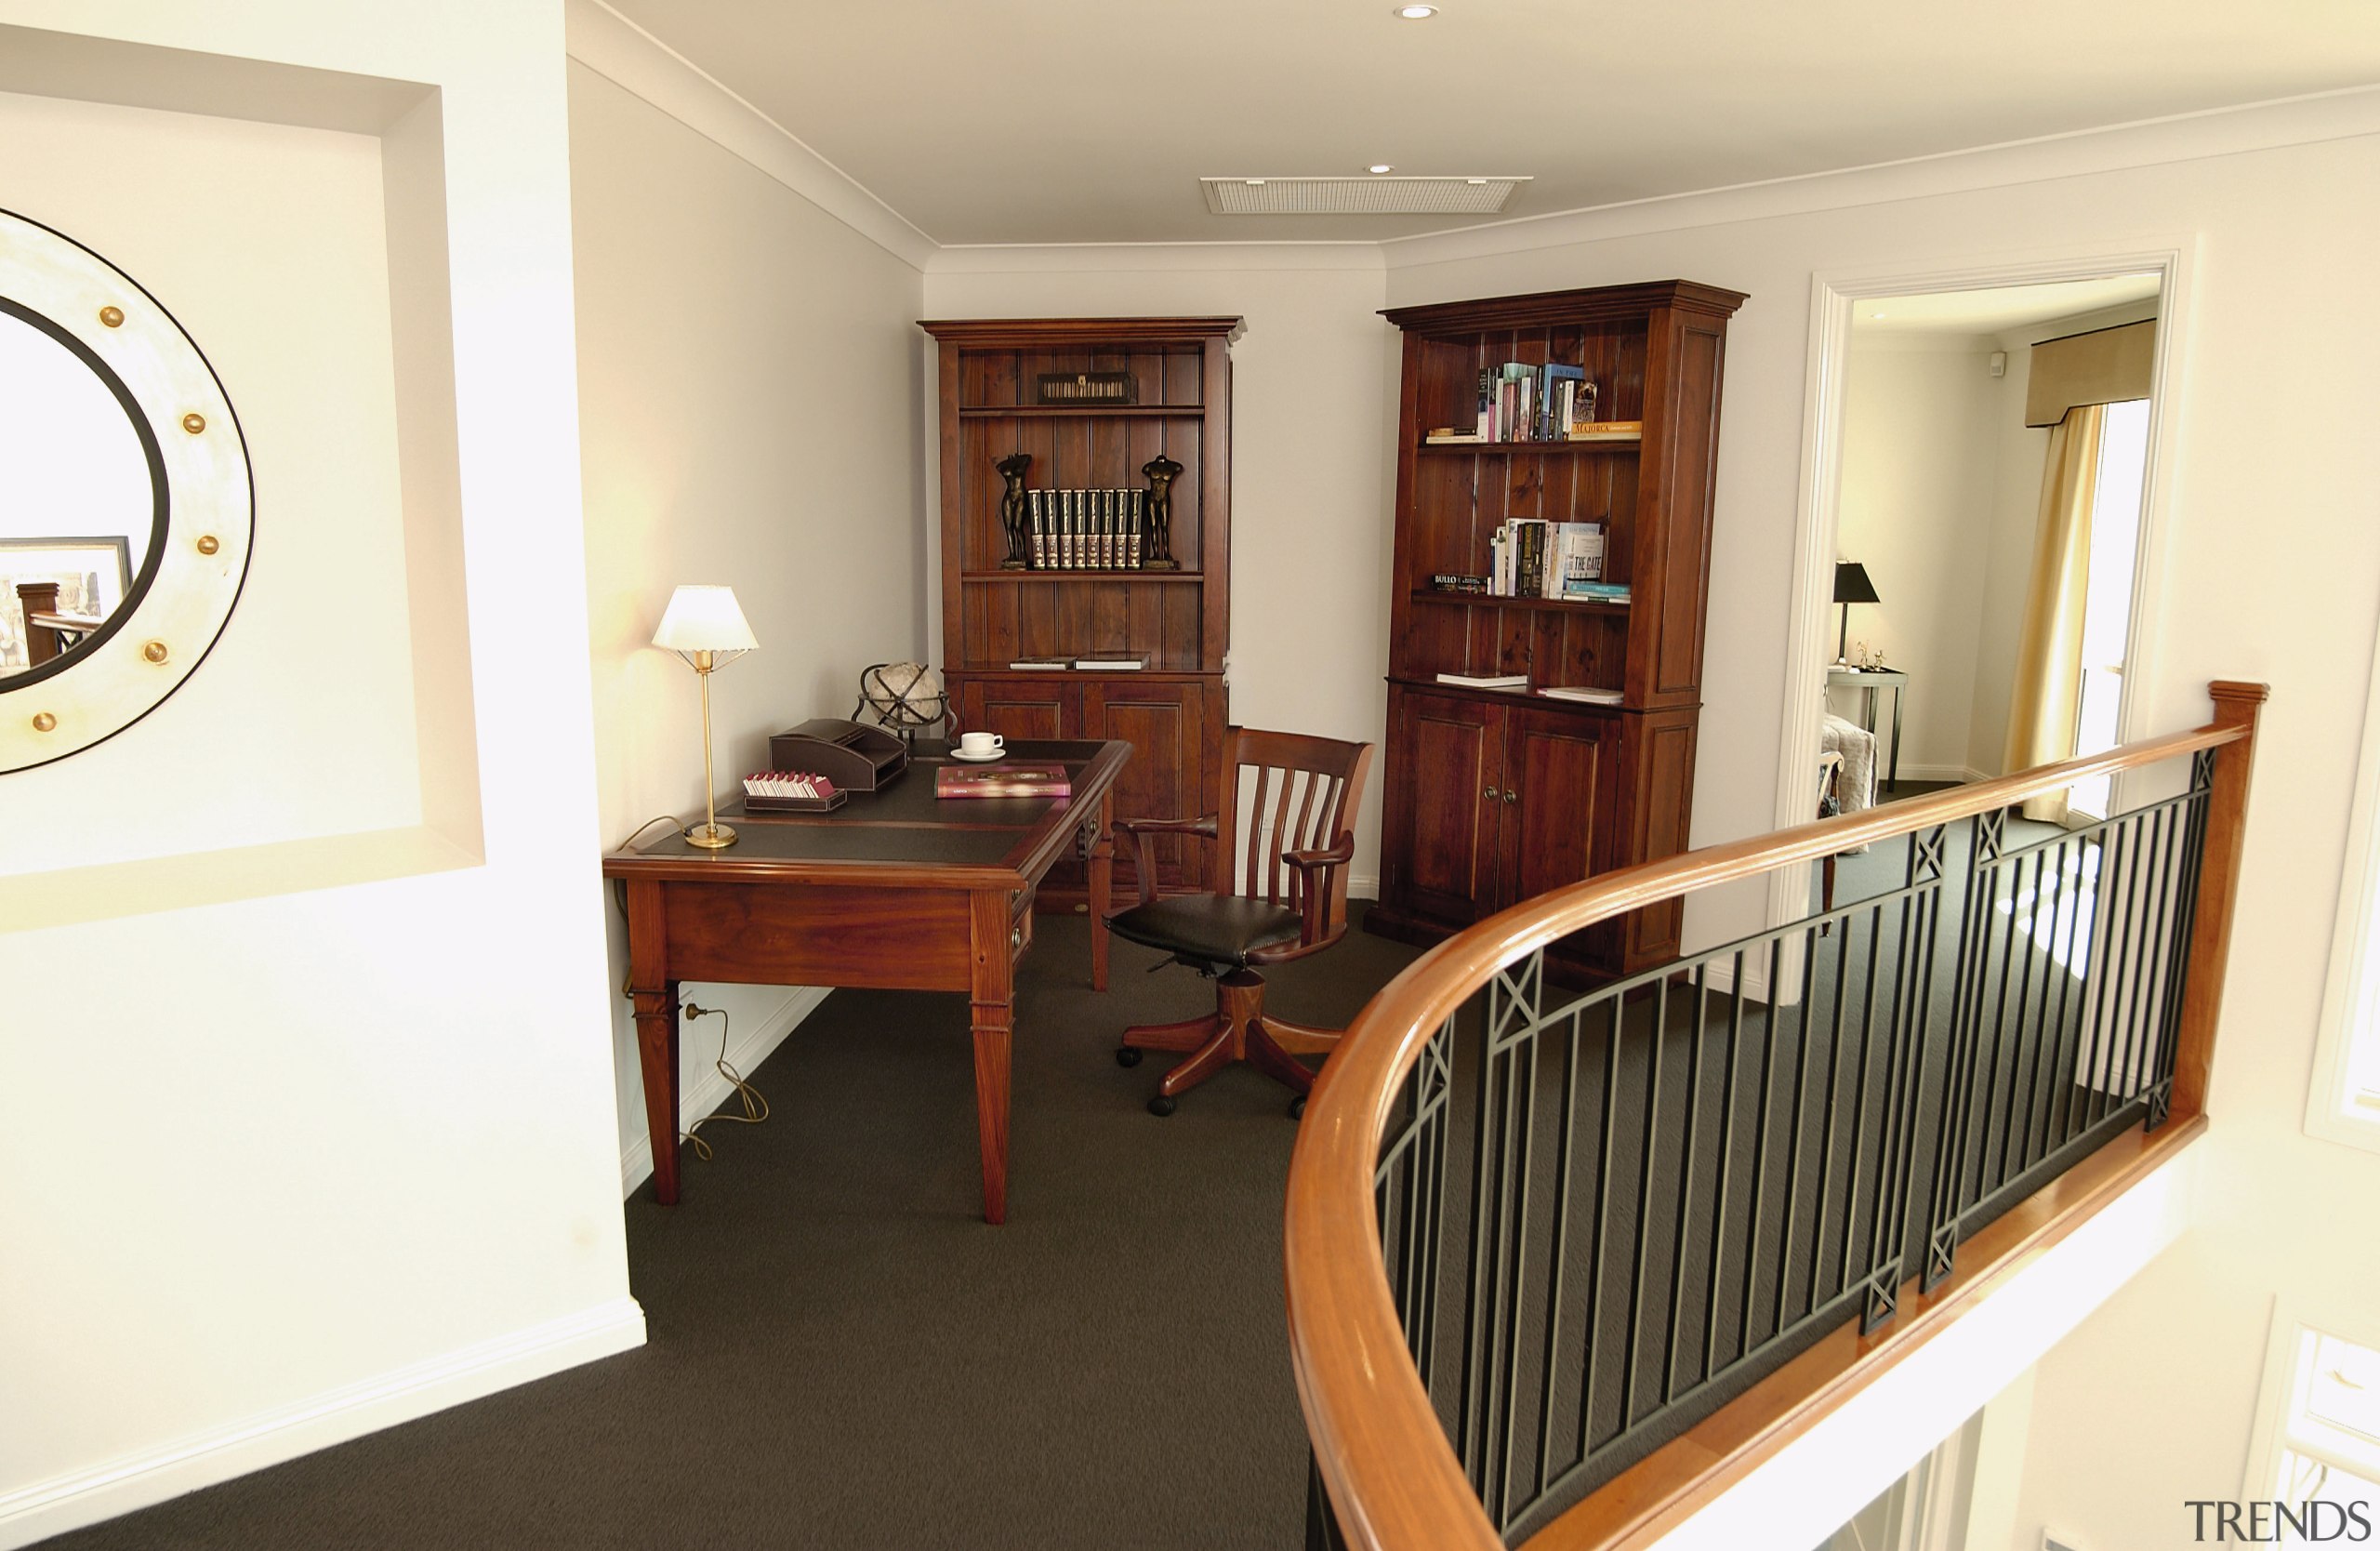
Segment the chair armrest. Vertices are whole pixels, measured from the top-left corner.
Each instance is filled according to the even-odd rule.
[[[1283,851],[1282,861],[1299,869],[1302,881],[1300,902],[1302,947],[1310,946],[1335,933],[1341,924],[1329,919],[1334,893],[1331,873],[1353,859],[1354,838],[1351,832],[1342,832],[1329,847]]]
[[[1156,897],[1155,864],[1150,837],[1161,834],[1178,834],[1217,839],[1218,817],[1212,815],[1192,819],[1126,818],[1114,821],[1113,829],[1117,836],[1132,844],[1139,905],[1153,903]]]

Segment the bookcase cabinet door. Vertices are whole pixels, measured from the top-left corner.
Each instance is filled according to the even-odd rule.
[[[972,679],[962,681],[958,699],[960,731],[992,731],[1007,739],[1055,739],[1079,736],[1081,686],[1053,673],[1049,680]]]
[[[1620,795],[1621,720],[1515,707],[1505,713],[1505,785],[1518,799],[1505,807],[1497,908],[1501,908],[1586,879],[1611,867],[1616,850],[1613,814]],[[1567,940],[1556,950],[1566,957],[1592,966],[1607,966],[1616,959],[1623,922],[1605,922]]]
[[[1079,736],[1130,742],[1134,754],[1117,778],[1113,801],[1116,818],[1189,818],[1216,813],[1220,806],[1217,771],[1212,768],[1209,751],[1221,749],[1223,714],[1221,682],[1102,680],[1082,684]],[[1158,837],[1155,846],[1159,889],[1180,891],[1202,889],[1209,882],[1211,846],[1177,837]],[[1119,894],[1137,887],[1130,850],[1117,850],[1115,877]]]
[[[1387,807],[1387,893],[1396,907],[1452,924],[1465,924],[1488,914],[1494,901],[1504,802],[1504,709],[1467,699],[1393,689],[1391,738],[1395,754]]]

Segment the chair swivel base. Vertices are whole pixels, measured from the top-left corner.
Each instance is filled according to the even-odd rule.
[[[1164,1076],[1159,1094],[1149,1101],[1149,1111],[1161,1117],[1173,1114],[1178,1096],[1235,1061],[1245,1061],[1294,1091],[1290,1115],[1301,1115],[1316,1077],[1313,1070],[1293,1058],[1300,1054],[1327,1054],[1340,1040],[1340,1031],[1306,1026],[1266,1014],[1263,1010],[1264,979],[1253,971],[1238,970],[1216,977],[1218,1002],[1215,1014],[1173,1024],[1131,1027],[1124,1031],[1117,1059],[1125,1067],[1137,1066],[1144,1050],[1191,1053]]]

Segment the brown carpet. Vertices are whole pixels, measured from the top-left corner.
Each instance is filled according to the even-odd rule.
[[[716,1162],[690,1161],[682,1205],[659,1209],[643,1190],[626,1206],[632,1287],[651,1324],[648,1346],[44,1543],[59,1551],[126,1548],[518,1547],[1285,1548],[1302,1544],[1306,1448],[1287,1358],[1279,1260],[1282,1190],[1295,1131],[1282,1089],[1243,1066],[1213,1079],[1162,1121],[1143,1108],[1164,1067],[1117,1067],[1111,1053],[1122,1025],[1188,1017],[1212,1004],[1209,983],[1119,942],[1110,994],[1089,991],[1085,921],[1044,917],[1019,985],[1010,1225],[982,1225],[965,1005],[958,996],[838,991],[752,1076],[774,1108],[767,1125],[718,1127]],[[1413,954],[1357,931],[1331,950],[1271,973],[1272,1004],[1287,1017],[1339,1026]],[[704,1049],[716,1027],[706,1020],[687,1039]]]

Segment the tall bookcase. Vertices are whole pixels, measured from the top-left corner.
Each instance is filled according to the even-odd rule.
[[[938,352],[944,668],[960,726],[1017,738],[1116,738],[1134,746],[1114,794],[1117,817],[1185,817],[1219,811],[1229,621],[1230,342],[1241,322],[1234,316],[924,321]],[[1179,569],[1002,569],[1009,547],[1000,514],[1006,483],[997,466],[1019,452],[1032,457],[1023,483],[1032,490],[1144,490],[1144,467],[1161,456],[1182,466],[1171,484],[1170,555]],[[1170,837],[1157,846],[1158,886],[1175,891],[1200,887],[1204,858]],[[1121,656],[1145,657],[1141,670],[1012,669],[1015,660]],[[1040,382],[1108,376],[1113,400],[1041,403]],[[1069,908],[1083,898],[1079,868],[1062,866],[1040,890],[1044,907]],[[1131,860],[1117,855],[1118,886],[1131,887]]]
[[[1396,309],[1383,314],[1404,333],[1395,508],[1382,901],[1366,918],[1369,929],[1409,941],[1432,942],[1514,903],[1593,874],[1685,850],[1691,815],[1725,334],[1742,294],[1673,280]],[[1578,365],[1596,387],[1598,419],[1642,422],[1641,440],[1432,444],[1433,430],[1474,427],[1482,376],[1509,363]],[[1492,534],[1508,517],[1605,524],[1604,579],[1631,588],[1625,603],[1476,595],[1434,588],[1434,576],[1488,574]],[[1681,911],[1674,902],[1610,921],[1561,946],[1559,956],[1589,974],[1626,974],[1675,954]],[[1528,676],[1527,691],[1462,688],[1438,683],[1444,673]],[[1543,696],[1548,685],[1617,691],[1616,705],[1588,704]]]

